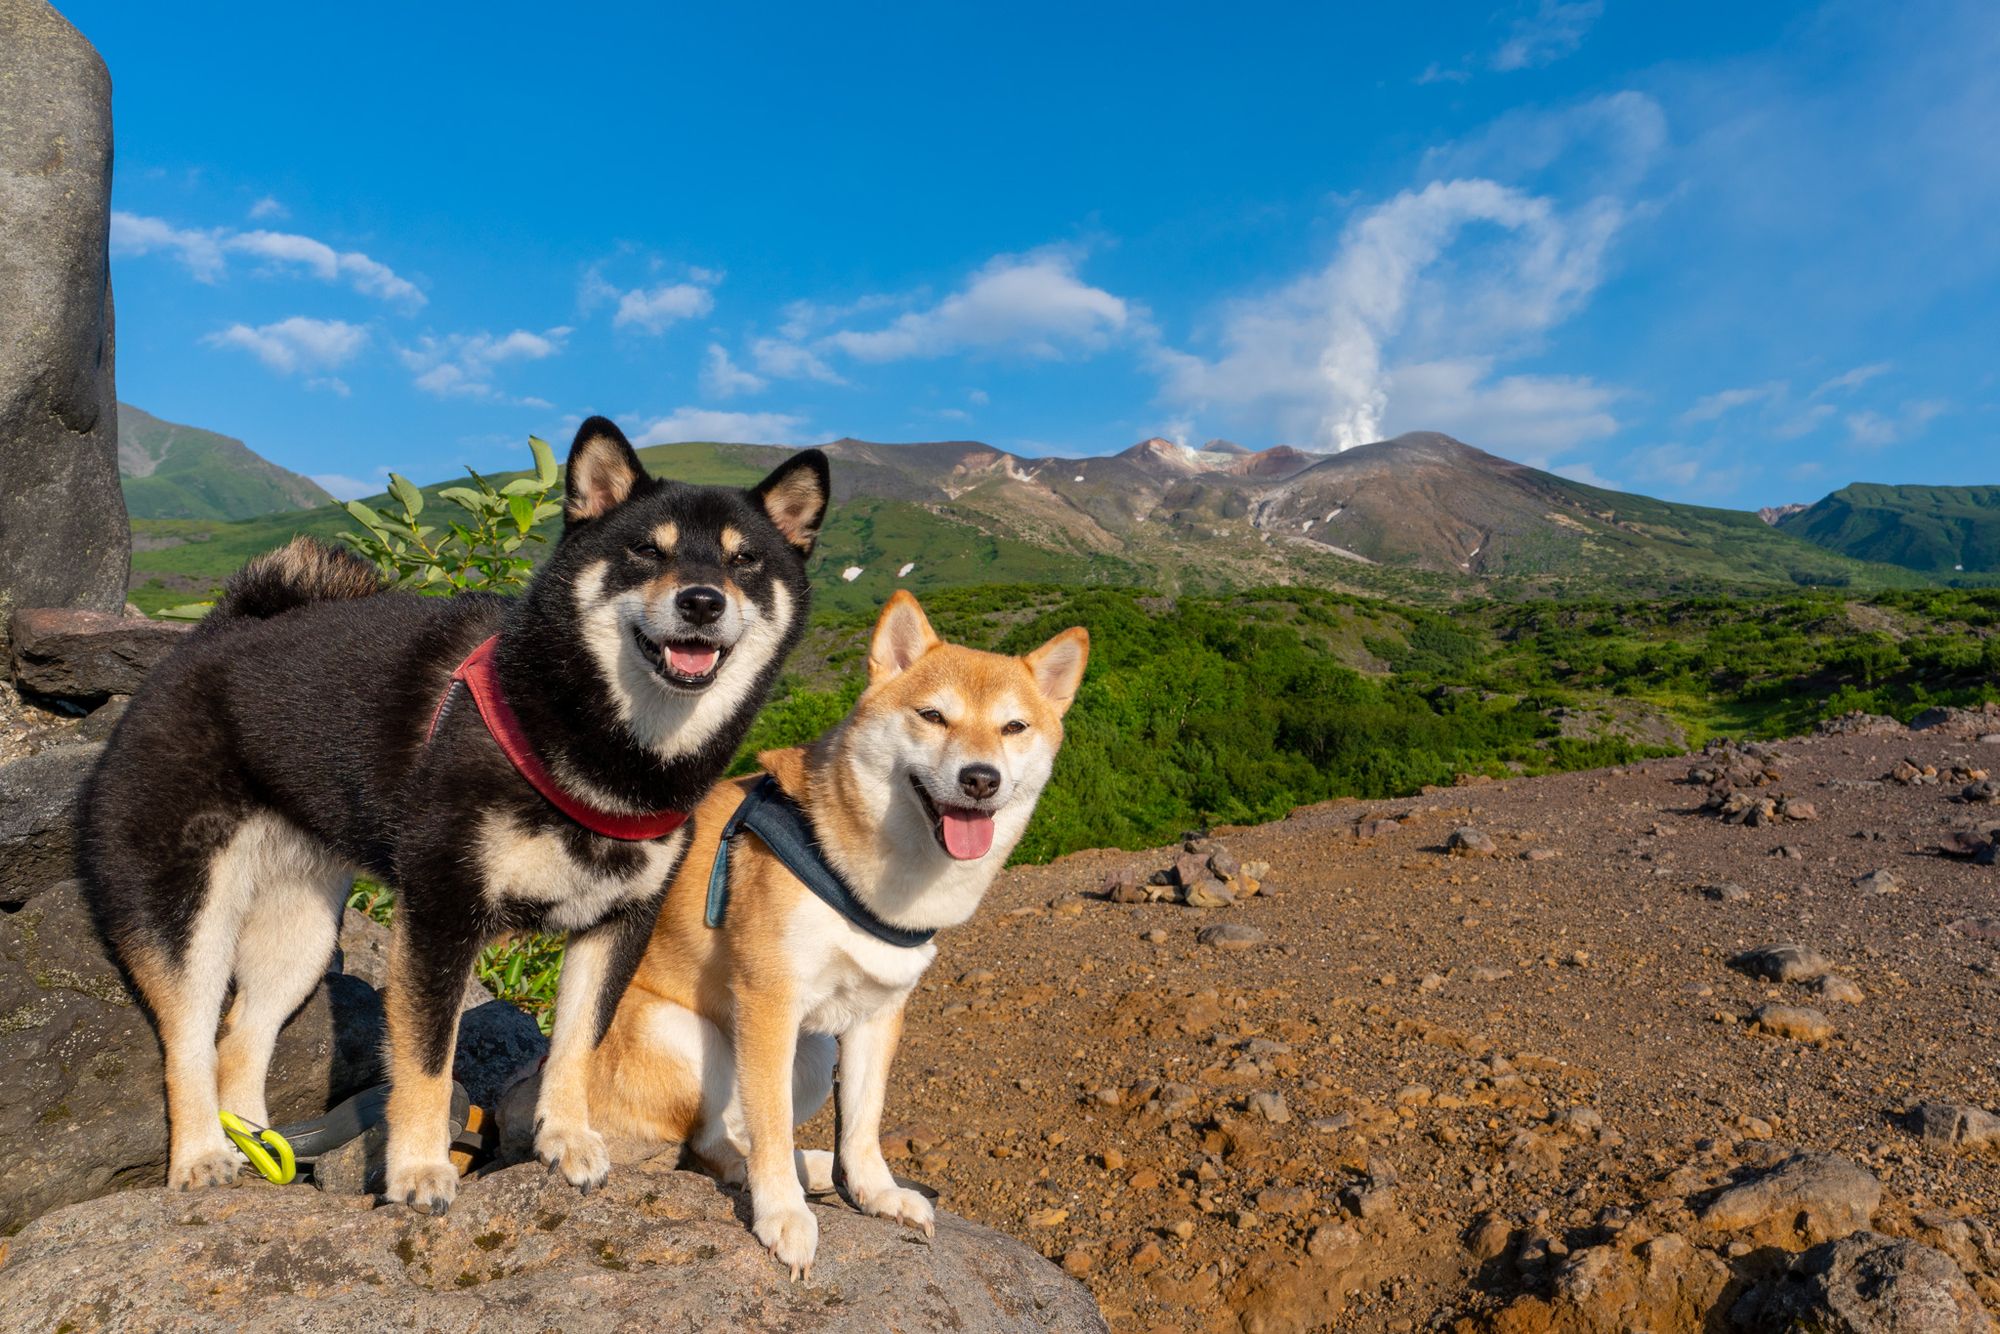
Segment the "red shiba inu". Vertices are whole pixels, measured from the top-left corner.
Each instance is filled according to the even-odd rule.
[[[591,1062],[590,1114],[617,1159],[645,1158],[677,1144],[702,1168],[751,1192],[754,1233],[796,1277],[811,1271],[818,1227],[804,1193],[838,1186],[860,1210],[931,1231],[934,1210],[921,1193],[896,1185],[879,1146],[882,1109],[906,1000],[935,956],[932,933],[969,919],[1020,837],[1049,777],[1088,655],[1088,633],[1070,628],[1021,658],[941,643],[915,598],[898,591],[878,620],[868,658],[869,686],[845,721],[810,747],[764,753],[765,774],[721,784],[697,808],[694,835],[635,976]],[[836,1057],[842,1070],[834,1153],[794,1153],[794,1128],[828,1099]],[[526,1116],[532,1080],[507,1100]]]

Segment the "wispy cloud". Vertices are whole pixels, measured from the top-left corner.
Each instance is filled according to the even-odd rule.
[[[1136,312],[1121,298],[1083,281],[1076,272],[1081,255],[1067,247],[1050,247],[1024,254],[995,256],[972,275],[965,286],[932,305],[902,314],[881,329],[843,329],[822,337],[817,346],[836,349],[860,361],[881,362],[934,358],[957,352],[1008,353],[1042,359],[1058,359],[1070,353],[1097,351],[1134,325]]]
[[[364,347],[369,338],[367,328],[342,321],[297,316],[255,327],[238,322],[204,337],[203,342],[210,347],[233,348],[249,352],[269,368],[283,375],[332,371],[350,362]],[[328,388],[345,395],[348,387],[336,378],[310,380],[311,386]]]
[[[809,379],[833,385],[844,385],[849,383],[819,356],[802,344],[782,338],[757,338],[750,344],[750,355],[759,372],[774,378],[795,379]]]
[[[681,406],[667,415],[649,421],[638,434],[636,444],[646,445],[694,440],[733,443],[780,444],[796,442],[805,423],[801,416],[779,412],[740,412]]]
[[[1737,409],[1757,403],[1774,401],[1782,398],[1788,389],[1785,381],[1772,381],[1764,384],[1723,390],[1702,397],[1680,417],[1683,424],[1693,424],[1716,420]]]
[[[728,398],[740,393],[754,393],[763,389],[767,383],[765,379],[736,365],[725,348],[721,344],[711,343],[707,348],[701,372],[701,382],[705,393],[717,398]]]
[[[414,309],[427,303],[423,291],[388,266],[360,251],[341,251],[317,239],[300,234],[258,230],[239,232],[226,228],[179,228],[162,219],[114,210],[111,221],[111,243],[113,255],[138,256],[164,252],[181,262],[199,282],[216,282],[225,275],[231,254],[261,261],[260,273],[275,274],[301,270],[322,281],[343,282],[357,292]]]
[[[248,216],[254,221],[281,220],[290,217],[290,210],[273,196],[267,194],[255,201],[248,210]]]
[[[572,330],[565,325],[535,333],[521,328],[499,336],[486,332],[425,335],[412,345],[397,348],[398,359],[413,373],[412,383],[421,390],[442,397],[458,397],[509,402],[525,406],[548,407],[546,400],[530,397],[512,397],[501,391],[495,382],[498,369],[506,364],[544,360],[559,354]]]
[[[1949,404],[1940,400],[1905,400],[1892,414],[1866,409],[1847,414],[1844,419],[1850,443],[1860,448],[1877,449],[1904,442],[1921,434],[1931,421],[1949,410]]]
[[[1498,73],[1545,66],[1574,53],[1603,12],[1603,0],[1539,0],[1534,12],[1516,19],[1508,37],[1491,56],[1489,66]]]
[[[358,499],[384,491],[388,468],[377,469],[379,475],[375,480],[367,480],[332,473],[312,474],[311,479],[336,499],[342,501]]]

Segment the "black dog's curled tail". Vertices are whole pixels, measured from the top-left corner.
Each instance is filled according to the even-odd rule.
[[[314,602],[363,598],[383,591],[384,583],[374,564],[351,552],[301,534],[284,547],[254,558],[228,580],[207,622],[236,617],[266,619]]]

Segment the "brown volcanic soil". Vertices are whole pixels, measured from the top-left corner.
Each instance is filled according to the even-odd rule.
[[[897,1170],[938,1187],[944,1206],[1030,1240],[1086,1278],[1115,1329],[1394,1330],[1488,1324],[1517,1329],[1571,1328],[1535,1301],[1588,1246],[1637,1251],[1656,1271],[1641,1315],[1602,1315],[1604,1329],[1696,1327],[1694,1309],[1670,1310],[1676,1272],[1728,1266],[1722,1313],[1750,1280],[1808,1242],[1785,1221],[1754,1236],[1708,1228],[1695,1219],[1706,1189],[1805,1149],[1846,1155],[1884,1183],[1874,1228],[1952,1250],[1991,1310],[2000,1304],[2000,1152],[1957,1153],[1924,1145],[1900,1119],[1920,1101],[2000,1105],[2000,943],[1952,927],[1970,917],[2000,918],[2000,872],[1930,852],[1943,830],[2000,814],[1957,801],[1958,785],[1911,787],[1877,781],[1895,761],[2000,768],[2000,746],[1961,735],[1895,732],[1780,743],[1776,793],[1812,801],[1818,820],[1750,829],[1704,813],[1685,760],[1455,789],[1411,800],[1313,806],[1272,825],[1217,833],[1240,858],[1270,862],[1269,894],[1221,910],[1119,905],[1094,897],[1106,871],[1164,867],[1170,853],[1089,852],[1004,875],[975,922],[942,937],[939,963],[913,1003],[887,1112]],[[1778,941],[1815,947],[1866,994],[1858,1005],[1750,977],[1727,966],[1737,952]],[[1820,1009],[1840,1031],[1820,1046],[1754,1032],[1748,1014],[1771,999]],[[1196,931],[1222,921],[1256,927],[1266,943],[1235,953],[1196,943]],[[1497,840],[1497,858],[1447,858],[1445,837],[1468,823]],[[1352,836],[1357,817],[1394,815],[1403,827],[1371,841]],[[1669,1232],[1694,1244],[1661,1281],[1663,1243],[1641,1244]],[[1248,1106],[1259,1092],[1281,1093],[1290,1119],[1275,1124]],[[1904,884],[1882,896],[1850,882],[1885,867]],[[1698,887],[1739,884],[1748,898],[1718,902]],[[1370,1173],[1387,1191],[1350,1204]],[[1482,1253],[1467,1238],[1491,1216]]]

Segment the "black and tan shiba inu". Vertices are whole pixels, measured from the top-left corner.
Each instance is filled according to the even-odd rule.
[[[436,1213],[455,1195],[447,1115],[459,996],[480,948],[505,932],[571,932],[538,1114],[536,1151],[580,1188],[602,1182],[609,1158],[587,1112],[588,1063],[651,932],[662,894],[692,832],[682,821],[734,753],[807,619],[806,564],[829,498],[826,457],[801,452],[749,491],[651,480],[615,425],[596,417],[581,426],[568,459],[563,536],[521,598],[471,594],[444,599],[385,593],[368,562],[303,538],[244,567],[198,630],[153,672],[117,728],[86,794],[80,869],[100,928],[155,1018],[164,1047],[173,1187],[226,1182],[238,1167],[217,1110],[265,1123],[265,1078],[279,1026],[311,992],[333,952],[345,892],[357,868],[397,891],[389,986],[388,1197]]]
[[[803,1192],[840,1185],[859,1209],[930,1231],[934,1213],[927,1199],[893,1180],[878,1141],[889,1073],[908,997],[935,956],[931,933],[969,919],[1019,839],[1047,782],[1088,656],[1087,632],[1069,629],[1022,658],[941,643],[914,597],[899,591],[878,621],[868,658],[869,685],[846,720],[814,745],[760,756],[768,776],[722,783],[698,808],[696,831],[630,988],[588,1066],[592,1117],[622,1162],[681,1145],[699,1166],[750,1189],[755,1234],[796,1277],[814,1264],[818,1229]],[[794,1126],[816,1112],[830,1094],[837,1047],[840,1076],[836,1151],[794,1154]],[[529,1080],[504,1099],[500,1122],[508,1139],[538,1099]]]

